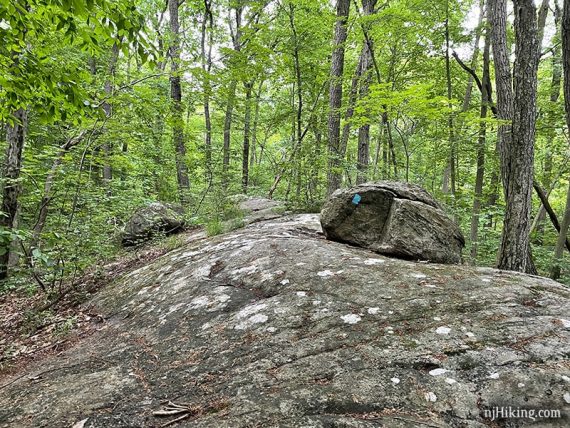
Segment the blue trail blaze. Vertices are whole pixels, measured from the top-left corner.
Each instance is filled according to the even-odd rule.
[[[355,194],[352,200],[352,204],[357,205],[359,204],[362,198],[361,197],[359,194]]]

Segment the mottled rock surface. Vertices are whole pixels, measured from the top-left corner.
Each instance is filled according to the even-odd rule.
[[[266,220],[271,220],[282,216],[285,209],[284,204],[280,201],[259,197],[244,197],[238,204],[239,209],[245,214],[245,222],[248,224]]]
[[[134,214],[128,220],[124,228],[122,236],[122,245],[129,246],[139,244],[150,239],[155,233],[160,232],[171,234],[181,231],[185,223],[181,210],[174,206],[157,202],[153,202],[136,210]]]
[[[484,412],[496,406],[531,409],[559,409],[562,419],[539,419],[534,426],[567,427],[570,423],[570,291],[552,280],[488,269],[419,263],[383,257],[368,250],[327,240],[321,235],[318,215],[299,215],[253,224],[240,230],[210,238],[198,237],[146,266],[117,279],[88,304],[105,315],[98,332],[58,356],[39,361],[13,378],[0,380],[0,425],[8,427],[69,427],[86,419],[85,428],[156,427],[179,416],[189,416],[174,426],[195,427],[447,427],[524,426],[533,422],[525,419],[491,421]],[[154,415],[168,401],[187,406],[189,412],[161,418]]]
[[[340,189],[334,192],[324,205],[321,214],[322,227],[328,239],[361,246],[382,254],[408,259],[430,261],[440,263],[460,263],[464,239],[459,227],[443,210],[440,204],[428,193],[417,185],[407,183],[383,181],[383,182],[367,183],[346,189]]]

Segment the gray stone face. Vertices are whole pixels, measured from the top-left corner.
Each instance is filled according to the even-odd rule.
[[[364,247],[379,253],[401,258],[430,261],[438,263],[460,263],[464,239],[459,227],[443,210],[440,204],[421,187],[407,183],[393,182],[364,183],[349,189],[343,189],[335,191],[324,205],[321,214],[321,223],[325,234],[328,239]]]
[[[162,232],[168,234],[179,232],[181,231],[185,223],[183,216],[183,211],[178,207],[156,202],[154,202],[138,209],[127,222],[124,228],[122,239],[123,246],[130,246],[139,244],[148,240],[157,232]]]
[[[84,428],[157,427],[181,415],[160,418],[153,415],[169,401],[188,407],[188,418],[173,426],[206,428],[287,427],[566,427],[570,426],[570,290],[548,279],[489,269],[420,263],[384,257],[374,252],[323,239],[317,215],[297,215],[253,224],[245,228],[211,238],[200,236],[149,264],[122,277],[102,291],[87,305],[104,316],[95,333],[61,354],[38,361],[11,378],[0,379],[0,427],[70,427],[87,418]],[[496,407],[561,410],[563,418],[501,420],[493,422],[484,413]]]

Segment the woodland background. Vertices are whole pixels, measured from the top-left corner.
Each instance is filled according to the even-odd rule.
[[[119,235],[123,223],[136,208],[154,199],[183,204],[190,224],[204,224],[210,234],[221,233],[224,221],[238,216],[231,195],[247,193],[283,200],[295,211],[317,211],[331,189],[369,180],[402,180],[419,184],[445,203],[467,236],[466,263],[495,266],[505,212],[497,134],[500,124],[487,88],[496,84],[486,1],[445,0],[329,1],[315,0],[54,0],[48,1],[0,0],[0,149],[4,154],[2,221],[0,227],[0,252],[9,267],[1,289],[56,290],[61,281],[73,281],[87,268],[99,265],[121,253]],[[568,128],[564,119],[561,0],[544,0],[535,6],[535,35],[540,45],[537,76],[536,131],[534,138],[534,182],[561,222],[565,215],[570,176]],[[535,193],[532,198],[530,236],[533,259],[538,273],[570,283],[570,256],[552,257],[559,236]],[[508,58],[515,61],[516,34],[513,28],[513,6],[509,1],[506,34]],[[339,46],[345,56],[339,64]]]

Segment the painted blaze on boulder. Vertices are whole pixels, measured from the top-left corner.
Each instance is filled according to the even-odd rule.
[[[174,206],[157,202],[153,202],[138,209],[127,222],[124,229],[122,237],[122,242],[123,246],[130,246],[138,244],[148,240],[157,232],[162,232],[168,234],[175,233],[181,231],[185,223],[181,210]]]
[[[367,248],[379,253],[407,259],[416,259],[442,263],[461,263],[461,251],[465,243],[464,238],[458,226],[444,211],[441,205],[427,192],[419,186],[407,183],[383,181],[372,183],[367,183],[347,189],[340,189],[334,192],[324,205],[321,214],[321,224],[327,239],[348,243]]]

